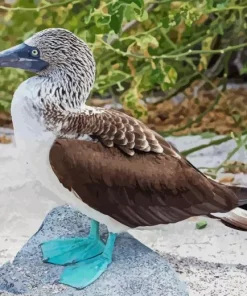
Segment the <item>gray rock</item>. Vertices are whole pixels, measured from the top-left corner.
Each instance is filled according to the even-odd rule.
[[[187,296],[188,294],[184,283],[179,280],[175,272],[169,265],[166,260],[145,246],[128,234],[122,234],[117,238],[116,245],[114,252],[113,262],[105,273],[93,284],[82,290],[78,290],[56,283],[64,267],[42,263],[41,251],[39,247],[40,243],[47,240],[60,237],[66,237],[85,236],[89,230],[89,219],[84,216],[79,212],[74,210],[68,206],[64,206],[55,209],[49,213],[39,230],[28,242],[17,255],[12,263],[7,263],[0,268],[0,295],[10,295],[16,294],[41,296],[46,295],[74,296],[75,295],[92,296],[96,295],[101,296],[152,296]],[[104,240],[108,232],[102,225],[101,230],[102,237]]]

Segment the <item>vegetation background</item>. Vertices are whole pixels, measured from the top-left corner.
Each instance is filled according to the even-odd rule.
[[[124,112],[128,112],[140,119],[164,135],[199,134],[209,138],[215,134],[227,134],[220,142],[234,138],[238,139],[237,146],[245,144],[240,136],[246,133],[247,121],[247,89],[243,86],[247,76],[247,0],[199,0],[181,1],[159,0],[107,0],[103,1],[73,0],[56,1],[38,0],[0,1],[0,50],[16,45],[36,32],[49,27],[63,27],[73,32],[88,43],[93,51],[97,64],[97,79],[89,103],[99,105],[120,103]],[[11,123],[8,113],[14,89],[29,75],[21,70],[3,69],[0,73],[0,107],[2,111],[2,124]]]

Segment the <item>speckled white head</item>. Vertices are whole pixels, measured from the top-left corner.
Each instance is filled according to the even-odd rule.
[[[58,28],[53,28],[41,31],[35,34],[24,42],[24,43],[38,52],[37,56],[42,60],[48,63],[48,67],[38,72],[39,75],[54,75],[54,72],[65,73],[73,79],[75,75],[79,76],[82,78],[86,79],[89,86],[92,87],[94,82],[95,74],[95,62],[91,51],[85,42],[80,39],[75,35],[71,32],[67,30]]]
[[[57,133],[60,128],[62,118],[67,125],[67,116],[76,112],[80,112],[85,106],[85,102],[93,86],[95,78],[95,62],[91,51],[85,42],[69,31],[64,29],[54,28],[40,31],[19,45],[0,53],[0,67],[9,67],[20,68],[31,71],[36,73],[37,75],[23,82],[15,92],[13,101],[11,111],[16,130],[24,131],[24,127],[20,128],[24,124],[26,128],[26,134],[31,134],[30,131],[35,135],[39,130],[41,133],[44,127]]]

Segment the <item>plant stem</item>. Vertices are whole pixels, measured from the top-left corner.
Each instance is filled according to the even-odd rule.
[[[210,147],[210,146],[219,145],[232,139],[232,137],[231,136],[227,136],[216,140],[213,140],[206,144],[204,144],[191,148],[187,150],[182,151],[181,154],[186,157],[187,155],[188,157],[188,155],[200,150]]]
[[[222,138],[215,140],[210,141],[209,143],[200,145],[195,147],[193,147],[187,150],[182,151],[181,154],[186,157],[188,155],[200,150],[207,148],[211,146],[219,145],[232,139],[232,137],[233,136],[229,135]],[[247,130],[246,130],[240,135],[242,136],[247,134]],[[226,161],[225,159],[224,163]],[[231,154],[230,157],[232,156]]]
[[[223,9],[219,8],[214,8],[207,11],[205,12],[208,14],[215,12],[220,12],[232,10],[242,10],[246,8],[247,8],[247,6],[230,6],[228,7],[224,7]]]
[[[131,36],[123,37],[119,39],[120,41],[129,40],[131,39],[136,40],[136,37],[143,35],[146,35],[152,32],[157,30],[158,29],[162,27],[162,24],[157,25],[156,27],[154,27],[147,31],[138,33],[133,36]],[[112,44],[111,42],[110,44]]]
[[[167,136],[172,134],[176,132],[178,132],[190,127],[195,123],[199,123],[205,115],[209,113],[209,112],[213,110],[213,109],[218,103],[222,95],[218,94],[212,105],[211,105],[202,113],[194,120],[190,121],[185,125],[181,127],[176,129],[172,129],[166,132],[162,132],[160,133],[164,136]]]
[[[205,39],[204,31],[203,33],[202,31],[200,35],[202,35],[201,37],[197,38],[197,39],[190,42],[186,45],[183,47],[177,49],[170,52],[172,54],[176,54],[178,51],[178,53],[185,50],[189,49],[193,46],[199,43]],[[209,34],[208,36],[210,36]]]
[[[234,51],[242,48],[247,47],[247,41],[246,43],[230,46],[227,47],[223,49],[207,50],[191,50],[191,49],[186,52],[174,55],[175,54],[167,55],[168,54],[157,56],[147,56],[139,55],[128,52],[124,52],[118,49],[116,49],[109,44],[107,43],[103,40],[100,41],[109,49],[123,56],[129,56],[133,57],[137,59],[148,59],[152,60],[159,59],[172,59],[179,60],[180,58],[192,55],[199,54],[214,54],[218,53],[223,54],[227,52]]]
[[[195,80],[200,76],[197,72],[195,72],[191,74],[193,75],[187,76],[186,76],[183,78],[177,83],[176,84],[176,88],[171,89],[171,90],[166,93],[165,97],[158,101],[154,103],[153,104],[153,105],[157,105],[164,101],[167,101],[178,94],[179,93],[180,93],[186,88]]]
[[[247,136],[243,139],[245,140],[240,141],[242,142],[236,146],[233,150],[229,152],[226,158],[215,170],[216,173],[221,169],[228,160],[230,160],[233,155],[247,142]]]
[[[38,11],[49,8],[53,7],[62,6],[73,3],[74,4],[83,2],[80,0],[68,0],[66,1],[60,2],[47,4],[40,7],[29,8],[27,7],[10,7],[0,6],[0,10],[13,11]]]

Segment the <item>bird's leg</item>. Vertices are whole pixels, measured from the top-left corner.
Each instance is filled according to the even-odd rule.
[[[61,277],[59,282],[73,287],[79,289],[81,289],[89,285],[99,278],[102,273],[106,270],[108,266],[112,261],[112,257],[115,241],[117,235],[113,233],[109,233],[109,235],[103,253],[93,258],[91,258],[82,262],[79,262],[73,265],[65,267],[64,271]]]
[[[41,247],[43,255],[43,261],[49,263],[60,265],[65,265],[82,261],[96,256],[100,254],[104,251],[105,245],[100,239],[99,230],[99,223],[93,219],[91,222],[91,226],[89,235],[85,238],[78,237],[74,238],[64,238],[52,240],[42,243]]]

